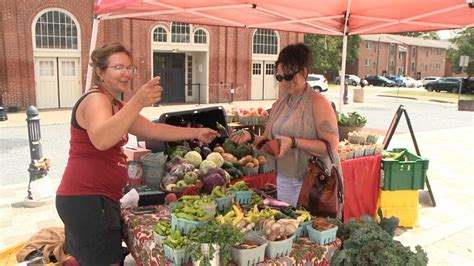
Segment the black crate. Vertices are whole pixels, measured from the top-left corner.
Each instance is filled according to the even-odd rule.
[[[217,122],[227,128],[227,125],[225,115],[225,109],[221,106],[217,106],[215,107],[210,107],[190,110],[165,113],[161,114],[159,118],[152,122],[159,123],[163,123],[176,126],[187,127],[189,122],[191,127],[195,127],[198,123],[205,127],[211,128],[217,131],[216,122]],[[155,140],[139,139],[141,141],[145,140],[147,149],[149,149],[153,152],[157,152],[162,151],[167,153],[168,149],[167,143],[160,141]],[[223,143],[224,139],[222,138],[217,138],[214,142],[209,145],[212,149],[217,143]]]

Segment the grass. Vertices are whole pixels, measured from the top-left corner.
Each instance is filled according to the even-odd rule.
[[[458,99],[458,94],[443,92],[438,92],[418,91],[406,91],[400,90],[398,93],[395,89],[394,91],[387,91],[383,92],[385,94],[389,94],[405,96],[420,96],[438,99]],[[462,94],[460,99],[467,100],[474,100],[474,95],[472,94]]]

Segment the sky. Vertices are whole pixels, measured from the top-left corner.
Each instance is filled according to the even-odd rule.
[[[438,33],[438,34],[441,39],[449,39],[453,37],[454,37],[454,30],[441,30],[436,32]]]

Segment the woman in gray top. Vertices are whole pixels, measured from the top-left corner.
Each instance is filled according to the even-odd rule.
[[[280,153],[275,156],[267,155],[267,161],[277,174],[277,189],[278,199],[296,206],[303,179],[308,167],[308,161],[313,156],[320,157],[327,167],[331,165],[325,143],[321,139],[329,143],[334,157],[336,166],[341,174],[340,163],[337,154],[337,150],[339,139],[336,115],[329,101],[322,95],[309,86],[306,81],[311,60],[311,50],[302,43],[287,45],[280,53],[276,62],[276,78],[279,83],[281,95],[273,105],[269,120],[262,136],[256,136],[247,131],[243,134],[235,134],[230,137],[238,144],[247,141],[257,145],[261,141],[265,139],[278,139],[280,143]]]

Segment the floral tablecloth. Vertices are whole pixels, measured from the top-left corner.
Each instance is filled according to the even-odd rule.
[[[163,205],[156,205],[157,212],[152,214],[137,214],[131,213],[132,209],[122,209],[123,233],[125,241],[138,266],[139,265],[168,265],[172,263],[164,257],[163,249],[159,247],[155,244],[152,227],[161,219],[168,219],[169,212],[167,206]],[[323,247],[324,258],[320,261],[316,261],[312,252],[320,246],[304,238],[297,242],[293,244],[293,251],[289,256],[277,258],[272,260],[268,259],[257,265],[330,265],[329,260],[335,250],[341,246],[341,242],[339,239]]]

